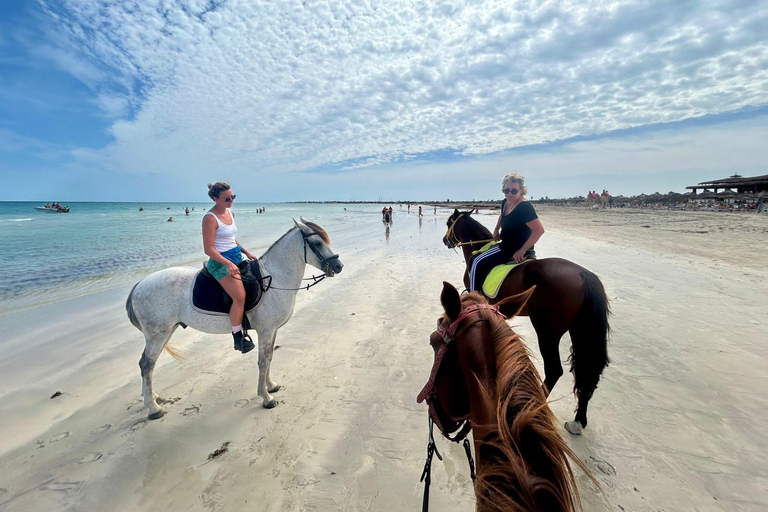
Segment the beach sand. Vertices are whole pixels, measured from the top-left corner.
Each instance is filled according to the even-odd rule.
[[[345,265],[344,272],[299,295],[294,318],[279,331],[271,376],[282,385],[277,409],[264,410],[257,395],[257,353],[242,355],[231,350],[231,337],[178,330],[171,342],[187,356],[180,362],[163,353],[155,370],[155,389],[167,400],[165,417],[148,423],[142,406],[139,362],[144,336],[129,324],[123,307],[128,287],[0,317],[3,356],[0,362],[0,510],[145,511],[359,511],[420,510],[423,485],[419,481],[426,453],[427,412],[414,398],[427,379],[434,358],[427,339],[441,310],[439,296],[443,280],[461,284],[463,258],[442,245],[446,214],[420,219],[396,210],[389,240],[379,222],[333,242]],[[613,308],[610,364],[590,405],[590,424],[581,438],[561,433],[602,484],[598,491],[583,474],[578,477],[585,511],[755,511],[768,509],[768,442],[762,432],[768,421],[767,372],[768,216],[692,212],[608,211],[540,207],[538,211],[548,231],[537,246],[539,257],[562,256],[593,270],[603,281]],[[473,511],[475,500],[462,447],[437,439],[444,461],[434,459],[431,510]],[[551,394],[551,406],[560,423],[573,418],[572,376],[566,372]],[[525,337],[540,368],[535,334],[526,317],[509,322]],[[228,451],[209,461],[209,455],[227,441]],[[562,359],[568,357],[568,335],[561,342]],[[496,216],[479,214],[486,226],[494,224]]]

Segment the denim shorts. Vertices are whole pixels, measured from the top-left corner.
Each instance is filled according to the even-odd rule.
[[[229,275],[229,271],[228,267],[211,258],[207,262],[206,267],[213,277],[218,281]],[[222,256],[236,264],[239,264],[242,260],[241,246],[237,246],[237,247],[221,253]]]

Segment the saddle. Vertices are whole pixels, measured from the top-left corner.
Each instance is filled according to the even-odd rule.
[[[213,313],[228,314],[232,304],[232,300],[216,279],[210,273],[204,263],[202,270],[196,276],[192,294],[192,299],[194,307],[204,312]],[[238,266],[246,294],[245,305],[245,311],[249,312],[257,306],[265,292],[269,287],[268,283],[265,287],[258,259],[242,261]],[[244,328],[248,317],[244,316]],[[271,283],[271,276],[266,277]]]

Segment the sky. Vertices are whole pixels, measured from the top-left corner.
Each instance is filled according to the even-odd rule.
[[[768,174],[768,2],[744,0],[592,0],[414,1],[212,0],[3,0],[0,4],[0,192],[0,200],[123,201],[205,201],[209,181],[227,181],[245,202],[380,200],[501,199],[501,178],[512,171],[525,175],[530,198],[575,196],[607,188],[614,196],[685,190],[685,186],[738,173],[745,176]]]

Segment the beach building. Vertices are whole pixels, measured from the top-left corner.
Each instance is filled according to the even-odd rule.
[[[738,206],[742,205],[750,209],[765,201],[768,194],[768,175],[748,177],[735,174],[727,178],[705,182],[701,182],[695,185],[685,187],[692,191],[692,196],[688,196],[690,201],[701,204],[725,204]]]

